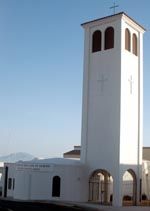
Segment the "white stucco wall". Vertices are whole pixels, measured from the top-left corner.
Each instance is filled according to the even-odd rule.
[[[19,163],[9,165],[8,169],[8,178],[15,178],[15,188],[10,190],[7,189],[7,197],[13,197],[14,199],[29,200],[51,200],[74,201],[86,201],[86,194],[85,192],[87,184],[85,184],[87,180],[85,180],[86,176],[85,171],[85,167],[78,161],[77,165],[74,161],[68,161],[73,163],[61,163],[61,159],[59,162],[55,163],[51,162],[47,163]],[[59,176],[61,179],[60,193],[60,197],[52,197],[52,182],[54,176]]]
[[[134,32],[137,36],[138,41],[138,45],[140,45],[140,41],[139,43],[140,38],[137,30],[134,29],[128,24],[123,21],[122,24],[122,46],[121,75],[121,111],[120,138],[120,163],[129,165],[129,164],[133,165],[137,165],[138,164],[139,154],[139,150],[143,150],[139,148],[139,131],[140,129],[138,124],[139,120],[140,110],[139,112],[140,90],[140,76],[139,71],[144,71],[139,69],[139,61],[140,57],[138,52],[138,56],[135,56],[132,52],[132,36]],[[128,28],[130,32],[131,36],[131,52],[125,50],[125,29]],[[132,86],[132,93],[130,92],[131,90],[130,84],[129,80],[131,79],[131,76],[133,81]],[[129,155],[131,156],[127,156],[127,152]]]
[[[114,20],[104,22],[93,26],[92,23],[90,27],[85,29],[85,59],[84,63],[85,65],[84,69],[83,102],[83,117],[82,136],[82,140],[81,161],[86,163],[91,169],[95,169],[100,168],[109,169],[113,175],[114,167],[118,165],[119,161],[119,140],[120,110],[120,68],[121,64],[120,62],[121,56],[120,52],[121,28],[121,23],[120,19],[116,20],[114,17]],[[107,27],[113,27],[115,31],[115,35],[114,48],[112,49],[104,50],[104,33]],[[102,34],[102,51],[93,53],[91,49],[92,45],[92,33],[97,30],[101,30]],[[103,90],[101,90],[101,85],[99,80],[103,74],[105,80]]]
[[[142,51],[143,46],[142,42],[144,29],[126,15],[121,13],[117,15],[87,23],[83,26],[85,30],[84,66],[83,87],[82,124],[82,140],[81,161],[87,165],[89,170],[89,176],[95,169],[105,169],[113,176],[114,182],[114,204],[119,205],[121,203],[122,187],[122,181],[123,175],[127,169],[131,169],[136,173],[138,187],[137,194],[139,191],[139,182],[141,177],[142,135],[142,121],[143,115],[142,111],[143,101],[142,76],[143,72],[142,59]],[[132,34],[135,33],[138,38],[138,56],[136,56],[132,53],[125,50],[125,30],[126,26],[131,32],[131,46],[132,44]],[[104,32],[107,27],[113,27],[115,33],[114,48],[108,50],[104,50]],[[95,30],[100,30],[102,33],[102,50],[98,52],[92,53],[92,35]],[[105,80],[103,90],[101,90],[101,85],[98,81],[100,76],[104,75]],[[129,80],[131,76],[133,80],[132,88],[132,95],[130,92],[130,87]]]
[[[145,194],[146,195],[148,200],[150,200],[150,161],[143,161],[142,176],[142,194]]]

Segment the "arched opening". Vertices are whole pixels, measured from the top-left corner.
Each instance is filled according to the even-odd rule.
[[[131,50],[131,41],[129,28],[128,30],[126,27],[125,32],[125,49],[129,51]]]
[[[133,34],[132,39],[132,50],[133,54],[137,56],[137,38],[136,34]]]
[[[112,27],[108,27],[105,31],[105,50],[109,49],[114,48],[114,28]]]
[[[52,197],[60,197],[60,192],[61,178],[59,176],[55,176],[53,177],[52,190]]]
[[[112,204],[113,196],[113,179],[109,172],[105,170],[102,169],[94,171],[90,177],[89,182],[89,201],[93,202],[97,202],[97,203],[110,205]]]
[[[101,51],[101,31],[98,30],[94,32],[92,38],[92,52],[96,52]]]
[[[124,173],[123,178],[123,186],[122,193],[123,205],[124,205],[128,206],[127,205],[131,206],[132,205],[136,205],[137,188],[137,181],[135,172],[131,169],[129,169]]]

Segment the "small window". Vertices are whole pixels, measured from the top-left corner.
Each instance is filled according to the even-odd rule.
[[[94,32],[92,38],[92,52],[96,52],[101,51],[101,31],[98,30]]]
[[[132,39],[132,50],[133,54],[137,56],[137,38],[136,34],[133,34]]]
[[[108,27],[105,31],[105,50],[109,49],[114,48],[114,28],[112,27]]]
[[[59,176],[55,176],[53,177],[52,190],[52,197],[60,197],[60,186],[61,180]]]
[[[12,185],[12,179],[10,178],[8,178],[8,189],[11,189]]]
[[[15,178],[13,178],[13,191],[15,187]]]
[[[130,41],[131,43],[130,39],[131,40],[130,36],[130,32],[129,29],[126,28],[125,33],[125,49],[129,51],[131,50],[131,46]]]

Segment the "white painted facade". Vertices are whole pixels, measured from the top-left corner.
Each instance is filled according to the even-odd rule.
[[[145,161],[147,160],[143,161],[142,176],[142,194],[146,195],[147,199],[150,200],[150,161]]]
[[[116,206],[122,206],[123,184],[123,175],[128,169],[135,177],[136,189],[135,200],[139,202],[140,188],[140,181],[142,177],[142,117],[143,90],[142,86],[143,76],[142,52],[143,46],[142,42],[143,38],[144,29],[124,13],[120,13],[107,17],[86,23],[82,25],[85,31],[84,58],[83,96],[82,115],[81,159],[81,161],[66,159],[50,159],[38,161],[26,162],[11,164],[4,164],[8,167],[7,178],[5,172],[3,180],[3,196],[26,200],[49,200],[76,201],[85,202],[89,200],[89,194],[93,200],[93,189],[99,193],[94,198],[102,198],[107,202],[111,202]],[[125,50],[125,30],[127,27],[130,31],[131,37],[134,32],[137,36],[138,44],[138,56],[133,55],[131,47],[131,52]],[[114,31],[114,47],[110,49],[104,50],[104,34],[107,27],[113,27]],[[96,30],[100,30],[102,35],[102,50],[92,54],[92,38],[93,34]],[[60,178],[60,197],[52,197],[53,179],[56,175]],[[14,188],[12,184],[11,189],[6,188],[9,178],[14,179]],[[96,181],[100,181],[100,174],[102,179],[102,183]],[[100,184],[103,189],[100,190]],[[132,79],[132,85],[130,79]]]
[[[74,163],[74,161],[69,159],[63,159],[50,159],[42,160],[39,162],[34,162],[10,163],[5,163],[5,167],[8,166],[8,179],[11,178],[12,182],[11,189],[7,188],[7,197],[16,199],[25,200],[56,200],[67,201],[86,202],[87,198],[86,192],[84,192],[87,183],[86,172],[85,166],[80,163],[81,162]],[[150,161],[143,161],[142,170],[142,195],[146,195],[147,199],[150,199]],[[122,196],[128,196],[132,197],[133,187],[132,188],[133,179],[130,174],[126,172],[123,177],[123,189]],[[52,197],[52,178],[57,175],[60,176],[61,180],[63,180],[61,184],[61,192],[60,197]],[[109,187],[109,197],[113,192],[113,182],[111,179]],[[15,179],[14,189],[13,187],[13,179]],[[3,196],[4,194],[4,184],[3,186]]]
[[[98,169],[103,169],[108,171],[112,175],[114,183],[114,205],[122,205],[122,178],[126,170],[132,169],[136,175],[138,188],[139,186],[141,177],[142,151],[142,122],[143,114],[142,110],[143,98],[143,82],[143,69],[142,65],[143,55],[143,43],[142,41],[144,29],[126,15],[121,13],[116,15],[83,24],[85,32],[84,68],[83,92],[82,129],[82,140],[81,144],[82,148],[81,153],[81,162],[85,163],[89,171],[89,175],[94,171]],[[130,52],[125,49],[125,28],[129,29],[131,36],[131,47],[132,45],[132,36],[134,32],[137,36],[138,44],[138,57],[132,53],[132,47]],[[114,48],[104,50],[104,38],[105,30],[109,27],[113,27],[114,31]],[[102,50],[97,52],[92,53],[92,39],[93,33],[98,30],[100,30],[102,34]],[[134,84],[130,88],[131,84],[128,82],[131,78]],[[137,192],[137,197],[139,197],[139,187]],[[103,85],[98,82],[102,83],[103,78]]]
[[[12,183],[10,190],[7,186],[7,197],[11,197],[15,199],[28,200],[50,200],[73,201],[85,201],[85,195],[81,193],[84,188],[85,184],[85,176],[84,166],[78,161],[68,159],[58,158],[53,159],[47,159],[35,162],[21,162],[13,164],[5,164],[5,166],[8,166],[8,181],[11,177],[13,184],[13,179],[15,179],[15,183],[14,188]],[[52,192],[53,176],[59,176],[61,181],[60,184],[60,197],[52,197]]]

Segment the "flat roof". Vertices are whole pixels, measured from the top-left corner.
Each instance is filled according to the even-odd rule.
[[[138,23],[132,18],[129,16],[124,12],[119,12],[121,13],[117,13],[112,15],[107,16],[97,19],[95,19],[91,21],[86,22],[80,25],[83,26],[93,22],[100,21],[104,19],[105,19],[117,16],[122,15],[124,15],[130,19],[145,31],[146,31],[146,29]]]
[[[22,165],[27,164],[48,164],[52,165],[50,164],[61,165],[84,165],[78,160],[63,158],[48,158],[46,159],[34,160],[28,161],[18,162],[15,164],[19,165],[24,164]]]

